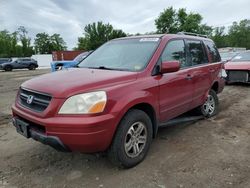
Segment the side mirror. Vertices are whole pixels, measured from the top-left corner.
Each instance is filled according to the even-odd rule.
[[[177,72],[180,68],[180,62],[178,61],[164,61],[166,62],[162,62],[161,67],[161,71],[160,71],[162,74],[166,73]]]

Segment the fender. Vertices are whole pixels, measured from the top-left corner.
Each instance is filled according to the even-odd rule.
[[[155,114],[156,124],[157,126],[154,127],[156,132],[157,132],[159,115],[159,110],[158,95],[153,95],[151,92],[147,91],[136,91],[132,93],[128,93],[127,95],[123,95],[123,97],[118,101],[116,103],[113,107],[112,109],[112,113],[116,115],[117,118],[116,119],[117,121],[115,129],[117,129],[117,127],[119,124],[119,123],[126,113],[132,108],[136,105],[141,104],[146,104],[150,105],[153,109]]]

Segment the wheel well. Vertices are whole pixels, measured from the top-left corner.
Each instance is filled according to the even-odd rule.
[[[218,82],[215,82],[211,88],[213,90],[217,93],[218,93],[218,90],[219,86]]]
[[[132,109],[136,109],[144,111],[149,117],[151,120],[153,127],[153,137],[154,139],[157,133],[158,127],[156,115],[154,108],[149,104],[147,103],[141,103],[139,104],[138,104],[130,108],[129,110]]]

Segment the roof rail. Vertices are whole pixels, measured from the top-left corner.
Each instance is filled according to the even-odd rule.
[[[185,35],[196,36],[205,38],[209,38],[207,37],[209,36],[196,33],[186,32],[179,32],[176,34],[181,35]]]

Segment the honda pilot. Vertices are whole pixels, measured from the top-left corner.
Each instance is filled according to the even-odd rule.
[[[101,46],[80,63],[77,68],[50,73],[37,77],[25,82],[20,86],[15,103],[12,107],[13,117],[13,123],[19,133],[27,138],[31,138],[50,146],[60,151],[81,152],[87,153],[106,152],[113,163],[126,168],[132,167],[143,161],[149,150],[152,139],[156,137],[158,128],[164,125],[171,120],[190,110],[195,109],[202,115],[208,118],[217,114],[219,102],[217,95],[223,90],[224,84],[223,73],[224,71],[220,56],[213,41],[203,36],[192,35],[184,33],[170,34],[126,37],[112,40]]]

